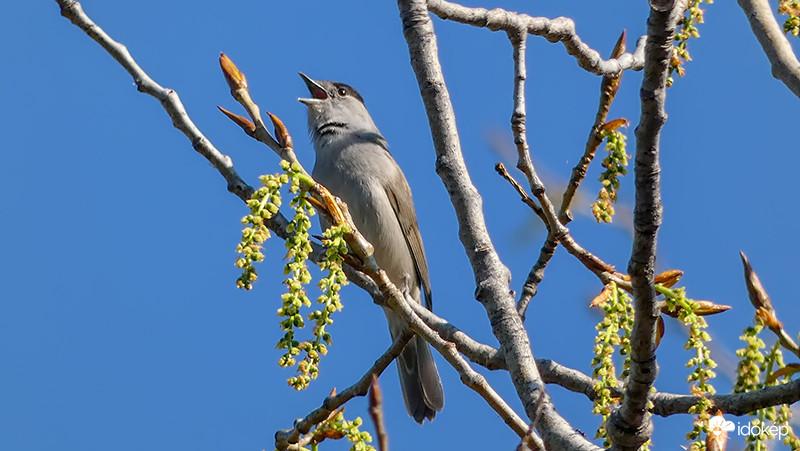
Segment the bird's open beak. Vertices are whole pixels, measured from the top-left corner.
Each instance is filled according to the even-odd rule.
[[[329,97],[327,93],[323,87],[316,81],[312,79],[300,71],[299,74],[305,83],[309,91],[313,98],[298,98],[298,101],[308,106],[311,106],[319,103]]]

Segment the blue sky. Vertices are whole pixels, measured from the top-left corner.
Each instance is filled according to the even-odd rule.
[[[381,311],[355,286],[344,289],[345,307],[330,330],[335,338],[319,377],[306,392],[297,393],[284,382],[293,373],[277,368],[279,330],[275,313],[279,302],[283,242],[269,241],[260,279],[251,293],[236,290],[235,250],[245,205],[225,190],[225,182],[173,127],[157,101],[137,92],[129,76],[95,43],[60,16],[54,1],[10,2],[2,35],[6,45],[1,128],[6,142],[0,187],[4,209],[0,238],[0,448],[7,450],[271,450],[274,432],[314,409],[332,387],[344,388],[357,379],[390,342]],[[306,138],[305,109],[295,98],[306,94],[298,69],[316,78],[344,81],[359,90],[412,187],[430,267],[437,312],[481,341],[495,345],[484,310],[473,298],[472,273],[456,234],[457,226],[448,197],[434,170],[434,153],[394,2],[205,2],[141,0],[135,3],[82,1],[87,14],[126,47],[159,84],[177,90],[193,120],[252,185],[260,174],[278,171],[276,156],[241,133],[215,109],[218,104],[238,112],[216,64],[222,50],[246,73],[258,105],[280,116],[292,132],[300,158],[310,169],[314,155]],[[737,251],[746,251],[792,336],[798,332],[800,309],[792,279],[798,252],[795,167],[798,100],[776,79],[735,2],[709,4],[701,39],[690,42],[693,60],[667,96],[668,121],[662,136],[664,223],[659,236],[658,269],[682,268],[689,296],[733,305],[731,312],[708,320],[720,369],[717,386],[722,393],[730,390],[730,363],[741,332],[753,320]],[[492,169],[497,160],[513,167],[508,124],[511,112],[512,54],[505,35],[435,19],[445,77],[454,103],[467,165],[483,197],[489,230],[518,291],[544,240],[544,229]],[[532,36],[528,45],[528,129],[535,162],[556,198],[583,148],[595,112],[600,79],[581,70],[561,46]],[[393,449],[512,449],[518,441],[481,399],[459,382],[458,374],[439,359],[446,396],[445,408],[433,423],[419,427],[405,414],[393,365],[381,379]],[[602,286],[570,256],[559,248],[526,320],[535,354],[588,372],[597,313],[586,306]],[[632,41],[646,30],[647,2],[616,1],[468,3],[477,6],[503,6],[537,16],[573,16],[583,40],[606,56],[623,27]],[[570,228],[578,243],[624,270],[630,251],[631,177],[623,181],[618,220],[614,225],[596,225],[587,212],[599,186],[597,165],[586,180]],[[660,348],[659,390],[686,393],[684,336],[678,324],[667,319],[667,334]],[[577,428],[592,436],[598,420],[587,414],[591,404],[583,397],[552,386],[558,410]],[[610,115],[637,123],[640,73],[627,72]],[[676,449],[691,421],[684,416],[656,420],[655,443],[659,449]],[[486,373],[499,392],[513,398],[514,390],[505,372]],[[348,404],[347,417],[366,416],[363,399]],[[488,143],[498,139],[507,152],[498,152]],[[325,443],[327,449],[348,449],[343,443]]]

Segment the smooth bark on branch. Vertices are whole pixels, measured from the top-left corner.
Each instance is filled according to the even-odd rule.
[[[73,0],[56,0],[62,15],[82,30],[109,53],[133,78],[138,90],[157,99],[170,117],[174,126],[188,138],[196,151],[206,158],[227,182],[227,189],[245,202],[252,196],[254,189],[241,178],[235,169],[231,158],[218,150],[202,133],[190,118],[177,93],[171,89],[164,88],[154,81],[137,63],[124,45],[114,40],[85,14],[80,4]],[[286,239],[290,235],[287,229],[289,221],[279,212],[266,222],[268,227],[281,238]],[[317,262],[325,249],[313,242],[314,250],[312,257]]]
[[[635,313],[631,337],[631,355],[630,374],[621,406],[610,416],[606,426],[609,437],[616,449],[637,449],[651,437],[653,428],[651,416],[646,407],[649,393],[658,372],[656,357],[656,323],[660,313],[654,287],[654,281],[657,235],[662,215],[660,191],[659,143],[660,133],[667,116],[665,110],[667,71],[672,52],[675,29],[678,19],[683,15],[686,5],[685,0],[652,0],[647,33],[644,74],[640,90],[641,106],[640,122],[636,128],[634,233],[633,247],[628,267],[633,291]]]
[[[617,58],[604,60],[600,54],[581,40],[576,31],[574,22],[570,18],[560,17],[553,19],[531,16],[501,9],[488,10],[483,8],[472,8],[441,0],[428,0],[428,9],[442,19],[455,21],[479,27],[485,27],[493,31],[503,30],[508,32],[523,29],[529,34],[542,36],[551,42],[562,42],[568,53],[577,59],[578,66],[596,75],[619,76],[625,69],[641,70],[644,64],[644,51],[645,37],[638,39],[634,53],[625,53]]]
[[[459,224],[459,236],[472,266],[476,284],[476,297],[486,308],[494,334],[501,344],[513,383],[528,416],[549,449],[597,449],[594,445],[579,434],[555,411],[536,367],[526,332],[515,308],[515,303],[509,285],[509,271],[500,261],[487,232],[483,215],[481,197],[472,183],[466,169],[455,124],[455,118],[438,59],[438,49],[432,23],[424,0],[399,0],[398,5],[411,60],[426,110],[437,156],[436,168],[451,198]]]
[[[791,404],[800,400],[800,379],[783,384],[767,387],[749,392],[721,395],[712,395],[708,397],[725,415],[729,414],[738,416],[745,415],[759,409],[784,404]],[[689,408],[697,404],[698,397],[691,395],[682,395],[663,393],[656,393],[652,395],[654,405],[652,412],[657,415],[666,417],[675,414],[689,413]]]
[[[181,131],[191,142],[194,149],[208,160],[228,182],[228,190],[246,201],[252,195],[253,189],[245,183],[234,169],[232,159],[218,151],[196,126],[189,117],[175,90],[164,88],[154,81],[148,75],[136,62],[125,46],[114,40],[101,28],[94,23],[84,12],[80,4],[73,0],[56,0],[61,10],[61,14],[82,30],[101,46],[132,76],[139,91],[150,95],[160,101],[163,107],[170,117],[175,128]]]
[[[756,37],[762,47],[772,66],[772,75],[786,85],[796,96],[800,97],[800,62],[794,52],[791,45],[776,19],[771,6],[767,0],[739,0],[738,3],[745,13]]]

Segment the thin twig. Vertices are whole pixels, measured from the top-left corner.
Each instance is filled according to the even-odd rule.
[[[536,262],[529,272],[525,282],[523,283],[522,290],[517,305],[517,312],[524,321],[526,317],[526,313],[531,301],[538,291],[538,285],[544,278],[544,272],[547,265],[554,255],[559,242],[552,234],[548,233],[544,243],[540,251],[539,256]]]
[[[389,451],[388,436],[383,418],[382,393],[377,378],[373,375],[370,386],[369,397],[369,403],[368,412],[373,422],[375,429],[379,451]]]
[[[102,28],[98,26],[86,15],[78,2],[71,0],[56,0],[61,9],[61,14],[82,30],[101,46],[132,76],[139,91],[150,95],[160,101],[163,107],[170,117],[175,128],[181,131],[191,142],[194,149],[208,160],[226,180],[228,184],[228,190],[246,201],[255,190],[244,182],[234,169],[232,159],[215,148],[190,119],[183,105],[175,91],[161,86],[149,77],[147,73],[137,64],[125,46],[113,40]]]
[[[591,128],[583,155],[573,170],[563,196],[559,211],[559,220],[565,225],[571,221],[572,217],[569,210],[575,194],[582,181],[586,175],[589,165],[592,161],[602,141],[600,135],[603,126],[607,119],[611,104],[615,97],[621,82],[621,73],[618,77],[603,76],[600,88],[600,98],[594,123]],[[625,38],[626,34],[623,30],[611,54],[611,58],[616,58],[624,53],[626,47]]]
[[[495,166],[496,172],[508,182],[521,197],[521,201],[528,205],[537,216],[547,225],[546,218],[542,210],[530,196],[525,192],[523,187],[519,183],[519,182],[510,175],[503,163],[499,162]]]
[[[555,219],[554,207],[545,193],[545,189],[536,172],[531,159],[526,130],[525,79],[526,81],[526,47],[527,27],[523,28],[521,23],[517,22],[519,28],[507,30],[507,34],[513,49],[514,73],[513,108],[511,127],[518,155],[517,168],[521,170],[527,177],[531,191],[541,205],[540,214],[548,230],[546,244],[541,253],[552,256],[560,237],[569,232]],[[523,286],[523,292],[516,306],[520,318],[524,321],[527,308],[535,290],[535,284],[531,290],[532,285],[526,282]],[[545,260],[540,256],[535,267],[539,268],[537,275],[543,277],[544,266],[549,261],[549,257]],[[522,190],[518,183],[514,182],[518,191]],[[547,252],[549,247],[552,247],[552,252]]]
[[[525,47],[525,29],[507,30],[509,39],[513,47],[514,71],[514,105],[511,123],[512,132],[518,155],[517,168],[526,175],[531,192],[538,201],[547,226],[548,236],[542,255],[533,269],[534,279],[542,277],[544,268],[551,254],[550,249],[554,252],[553,243],[563,241],[566,249],[595,273],[613,271],[613,267],[605,263],[578,245],[569,235],[569,231],[559,220],[552,202],[546,193],[545,187],[538,175],[532,162],[526,134],[526,111],[524,91],[524,82],[526,78]],[[524,315],[531,297],[531,283],[523,287],[524,292],[517,304],[517,312],[523,320]]]
[[[502,30],[516,33],[519,29],[528,34],[542,36],[551,42],[562,42],[568,53],[574,57],[581,68],[598,75],[616,76],[628,69],[639,70],[644,66],[644,51],[645,37],[641,37],[637,42],[636,49],[633,54],[625,53],[617,58],[603,60],[599,53],[591,48],[580,39],[576,32],[574,23],[571,19],[563,17],[552,19],[530,16],[500,9],[487,10],[482,8],[472,8],[441,0],[428,0],[428,9],[442,19],[455,21],[479,27],[484,27],[494,31]]]
[[[343,391],[326,398],[320,407],[312,411],[302,419],[296,421],[292,428],[276,432],[275,437],[275,447],[279,450],[287,450],[290,445],[299,444],[304,435],[309,433],[312,427],[325,420],[335,410],[354,397],[366,395],[373,377],[380,375],[386,368],[400,353],[413,336],[412,331],[407,331],[396,339],[392,344],[374,363],[358,381]]]
[[[523,293],[517,305],[518,313],[523,319],[529,302],[535,293],[536,287],[543,277],[544,268],[554,252],[558,241],[555,234],[549,233],[547,240],[541,251],[539,259],[531,271],[523,288]],[[565,232],[561,239],[565,244],[565,248],[594,273],[605,283],[607,283],[606,276],[616,273],[614,267],[606,263],[577,244],[568,232]],[[555,218],[553,214],[549,216],[530,198],[516,179],[510,175],[502,163],[497,163],[495,169],[503,178],[507,180],[520,196],[522,201],[541,217],[549,231],[549,219]],[[547,199],[542,191],[540,198]]]
[[[548,238],[540,253],[539,259],[532,269],[523,287],[523,292],[517,305],[518,314],[524,320],[526,311],[530,301],[536,292],[536,287],[543,278],[544,274],[544,269],[555,251],[558,241],[553,233],[548,233]],[[608,277],[616,273],[614,267],[606,263],[576,243],[569,233],[565,233],[561,239],[564,243],[565,249],[573,255],[591,271],[597,275],[604,284],[608,283]],[[540,216],[549,230],[548,217],[540,207],[530,198],[516,179],[510,175],[502,163],[497,163],[495,169],[502,177],[510,183],[517,193],[521,196],[521,200]]]
[[[601,142],[600,133],[603,124],[605,123],[610,106],[619,86],[621,75],[615,77],[603,76],[601,84],[601,94],[598,109],[584,153],[578,164],[574,169],[570,180],[564,193],[558,215],[558,221],[565,226],[571,219],[569,209],[576,191],[585,176],[588,167],[594,157],[595,153]],[[529,273],[523,286],[517,305],[517,309],[524,322],[527,309],[532,299],[537,293],[539,283],[543,280],[546,267],[553,256],[560,240],[553,233],[549,233],[540,251],[539,257]],[[625,32],[623,32],[612,51],[611,58],[619,58],[625,51]]]
[[[200,131],[190,118],[178,95],[174,90],[162,87],[151,78],[136,62],[125,46],[113,39],[87,16],[78,2],[71,0],[56,0],[64,17],[68,19],[107,51],[132,77],[139,91],[156,98],[170,117],[174,126],[187,137],[196,151],[206,158],[227,182],[227,189],[245,202],[252,196],[254,188],[244,182],[235,170],[232,159],[218,150]],[[280,213],[276,213],[267,223],[268,228],[285,240],[290,234],[287,229],[289,221]],[[324,250],[320,245],[313,243],[314,250],[312,257],[316,263]]]
[[[220,65],[231,92],[232,97],[246,110],[252,121],[251,123],[221,107],[217,107],[238,125],[251,137],[266,145],[271,149],[282,159],[298,167],[304,175],[309,176],[298,160],[293,150],[293,145],[290,135],[278,117],[268,112],[276,131],[277,139],[269,132],[261,115],[261,111],[250,95],[249,88],[245,75],[236,67],[232,60],[222,53],[219,59]]]

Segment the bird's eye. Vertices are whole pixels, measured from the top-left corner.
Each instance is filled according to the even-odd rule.
[[[347,91],[343,88],[339,88],[337,92],[339,96],[341,96],[343,97],[347,95]]]

